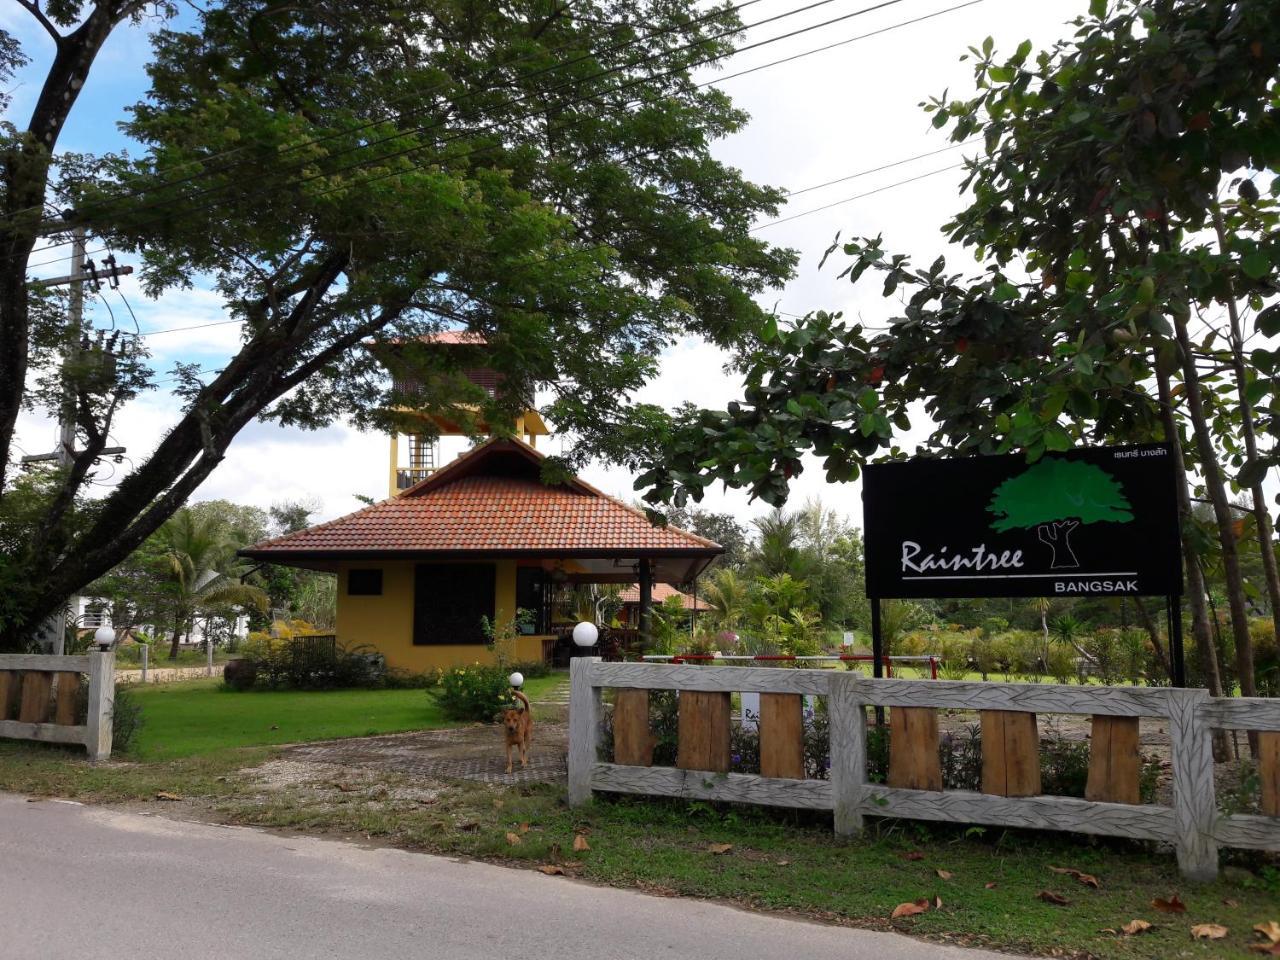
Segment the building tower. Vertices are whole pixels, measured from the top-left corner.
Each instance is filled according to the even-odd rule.
[[[404,433],[405,443],[401,443],[401,431],[393,430],[390,435],[389,477],[388,496],[397,496],[428,476],[442,465],[438,437],[465,436],[469,433],[494,434],[493,426],[483,421],[464,424],[443,415],[422,413],[409,407],[399,407],[399,412],[434,426],[432,431],[415,431],[411,429]],[[416,374],[409,371],[409,364],[399,359],[401,351],[396,343],[379,349],[384,363],[392,374],[394,392],[403,397],[423,393],[423,385]],[[422,337],[418,342],[434,349],[478,354],[486,342],[482,336],[464,331],[443,331]],[[530,397],[526,408],[516,416],[510,432],[536,448],[538,436],[547,436],[550,432]],[[463,366],[461,373],[466,381],[494,396],[503,375],[487,365],[477,355],[477,366]],[[463,412],[478,409],[475,404],[460,404],[458,409]],[[463,364],[471,358],[461,357]]]

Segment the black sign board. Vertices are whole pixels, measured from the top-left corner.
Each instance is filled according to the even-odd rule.
[[[1032,465],[1022,455],[915,460],[867,466],[863,486],[867,595],[872,598],[1060,597],[1182,594],[1182,573],[1173,457],[1164,444],[1085,449],[1047,455]]]

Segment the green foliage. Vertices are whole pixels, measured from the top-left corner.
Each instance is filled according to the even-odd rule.
[[[136,748],[139,734],[144,725],[143,706],[135,696],[133,690],[127,685],[117,685],[112,706],[112,751],[114,755],[124,756],[129,754]]]
[[[254,682],[243,686],[236,680],[227,680],[230,689],[247,689],[254,685],[272,689],[325,690],[359,687],[371,688],[383,685],[385,662],[383,656],[364,646],[348,647],[334,642],[331,635],[317,634],[310,624],[300,621],[273,623],[271,632],[251,632],[243,646],[241,660],[253,664]]]
[[[450,720],[473,722],[493,722],[498,713],[512,704],[507,670],[502,667],[474,664],[467,667],[457,667],[439,672],[439,682],[428,692]]]

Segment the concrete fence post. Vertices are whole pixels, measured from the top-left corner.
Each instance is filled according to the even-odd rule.
[[[110,755],[112,746],[115,681],[114,652],[90,652],[88,678],[89,682],[86,741],[86,746],[90,761],[106,760]]]
[[[837,835],[850,836],[861,834],[863,827],[861,808],[865,793],[867,756],[865,707],[856,690],[860,678],[850,673],[832,673],[828,697],[830,773],[834,811],[834,828]]]
[[[1190,880],[1210,881],[1216,878],[1218,869],[1218,846],[1214,836],[1217,814],[1210,724],[1202,709],[1209,701],[1208,691],[1196,689],[1170,689],[1169,694],[1169,729],[1173,778],[1174,843],[1180,872]]]
[[[568,772],[569,803],[576,806],[589,802],[592,796],[591,777],[594,766],[597,762],[601,712],[601,689],[592,685],[592,668],[601,662],[600,657],[576,657],[571,660]]]

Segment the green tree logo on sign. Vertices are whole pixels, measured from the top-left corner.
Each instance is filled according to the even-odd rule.
[[[1022,473],[1005,481],[995,491],[987,509],[997,517],[990,526],[999,532],[1036,527],[1038,538],[1050,548],[1052,555],[1051,569],[1074,569],[1081,566],[1070,543],[1071,532],[1082,523],[1111,522],[1125,523],[1133,520],[1130,504],[1117,480],[1100,467],[1080,461],[1045,458]]]

